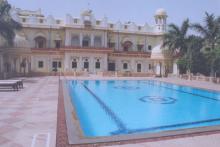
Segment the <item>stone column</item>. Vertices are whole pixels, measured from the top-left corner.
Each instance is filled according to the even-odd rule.
[[[83,60],[82,56],[80,57],[79,58],[79,68],[78,66],[79,71],[82,71],[83,67]]]
[[[90,46],[93,47],[94,47],[94,35],[93,32],[90,36],[91,42]]]
[[[69,71],[69,55],[65,54],[64,57],[64,64],[63,62],[64,66],[64,72]]]
[[[174,75],[178,75],[179,74],[178,69],[177,63],[174,62],[173,65],[173,73]]]
[[[101,64],[103,71],[107,71],[108,67],[108,55],[104,55],[101,61],[102,61],[102,66]]]
[[[107,32],[104,32],[103,36],[102,37],[102,45],[103,47],[107,47],[108,43]]]
[[[132,39],[133,46],[132,47],[132,51],[137,51],[137,40],[136,36],[133,36]]]
[[[52,57],[50,55],[47,59],[46,57],[47,65],[47,71],[50,72],[53,70],[52,67]]]
[[[65,42],[65,46],[71,46],[71,35],[69,31],[67,29],[66,31]]]
[[[80,41],[80,47],[84,46],[82,45],[83,39],[83,35],[84,34],[80,33],[80,39],[79,37]]]
[[[33,54],[30,58],[31,62],[31,70],[30,68],[31,72],[33,72],[35,71],[35,62]]]

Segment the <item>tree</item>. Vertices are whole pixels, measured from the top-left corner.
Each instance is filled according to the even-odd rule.
[[[13,46],[13,41],[15,36],[15,32],[16,30],[20,30],[22,28],[20,23],[19,23],[14,20],[13,19],[10,15],[10,13],[11,5],[5,0],[1,0],[0,3],[0,36],[1,36],[7,41],[7,45],[9,46]]]
[[[215,14],[210,14],[206,12],[205,15],[206,15],[204,21],[204,25],[199,24],[197,23],[192,25],[191,27],[201,35],[204,40],[204,42],[203,44],[207,52],[207,55],[209,59],[210,63],[210,71],[211,71],[210,75],[213,76],[214,76],[214,64],[217,59],[216,52],[216,47],[219,42],[220,38],[220,18],[217,18],[213,15]]]
[[[167,50],[163,50],[163,53],[166,58],[169,58],[174,60],[178,58],[181,60],[176,62],[178,63],[177,64],[181,74],[184,73],[185,73],[186,67],[185,60],[187,59],[183,58],[182,58],[185,54],[187,51],[188,35],[189,25],[189,21],[187,18],[186,21],[185,19],[180,27],[174,24],[170,24],[168,27],[168,31],[164,36],[164,41],[162,47],[167,48],[169,49]]]
[[[164,39],[163,47],[167,47],[170,53],[173,57],[179,56],[183,56],[187,51],[187,47],[188,35],[187,35],[189,27],[189,20],[187,19],[182,23],[181,27],[178,27],[178,26],[174,24],[170,24],[168,27],[168,32],[165,34]]]
[[[186,41],[187,47],[187,51],[184,55],[185,58],[187,62],[187,71],[188,69],[190,74],[193,69],[195,67],[191,65],[193,64],[193,63],[196,55],[200,53],[200,49],[201,50],[203,46],[202,45],[203,39],[200,37],[194,35],[190,35],[188,38],[187,43]]]

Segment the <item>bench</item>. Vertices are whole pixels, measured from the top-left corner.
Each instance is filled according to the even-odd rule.
[[[18,86],[18,88],[24,88],[23,85],[23,81],[21,80],[0,80],[0,82],[3,81],[13,82],[17,82]]]
[[[6,81],[0,81],[0,88],[7,88],[11,87],[14,91],[18,91],[19,89],[18,83],[16,81],[12,82],[14,81],[8,81],[4,80]]]

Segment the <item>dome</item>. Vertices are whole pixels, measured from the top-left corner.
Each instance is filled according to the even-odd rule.
[[[21,36],[17,34],[16,35],[14,39],[14,46],[17,47],[22,47],[29,48],[30,46],[29,42],[27,40],[24,36]]]
[[[157,10],[155,15],[158,16],[158,15],[161,16],[167,16],[167,13],[165,9],[161,8]]]
[[[164,58],[163,53],[161,47],[163,46],[160,44],[156,46],[152,49],[151,56],[151,58],[156,59],[163,59]]]

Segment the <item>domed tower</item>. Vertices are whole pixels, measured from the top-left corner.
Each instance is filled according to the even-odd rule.
[[[94,16],[92,12],[93,11],[89,9],[84,11],[81,13],[81,19],[85,26],[86,27],[91,27],[93,24],[95,20]]]
[[[165,32],[166,31],[166,27],[167,19],[168,16],[165,10],[161,8],[157,10],[155,14],[156,29],[157,32]]]

